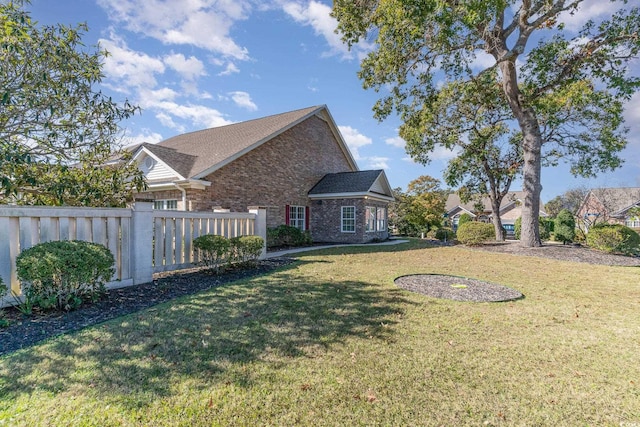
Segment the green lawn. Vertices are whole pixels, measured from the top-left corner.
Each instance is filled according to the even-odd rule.
[[[545,426],[578,425],[640,425],[640,268],[597,266],[476,251],[455,247],[431,248],[418,241],[403,245],[326,250],[300,255],[298,263],[271,274],[183,298],[0,358],[0,425],[58,426],[77,425],[227,426],[278,425],[507,425]],[[415,273],[444,273],[483,279],[518,289],[527,297],[508,303],[464,303],[431,298],[399,289],[392,284],[395,277]]]

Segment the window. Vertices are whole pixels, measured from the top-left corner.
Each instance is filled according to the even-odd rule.
[[[377,231],[378,231],[382,232],[387,231],[386,216],[386,208],[378,208],[377,211]]]
[[[386,208],[378,207],[366,207],[366,232],[379,232],[386,231]]]
[[[625,224],[627,227],[634,228],[640,228],[640,220],[636,219],[630,219],[632,218],[625,220]]]
[[[289,220],[288,225],[295,227],[303,231],[305,230],[305,213],[306,211],[305,206],[289,206]]]
[[[341,211],[341,232],[350,232],[352,233],[356,231],[355,228],[356,219],[355,216],[355,206],[342,206]]]
[[[377,216],[376,207],[366,207],[366,211],[365,215],[366,221],[365,231],[368,232],[375,232],[376,230],[376,222]]]
[[[157,210],[178,210],[178,205],[177,207],[178,201],[176,200],[155,200],[153,208]]]

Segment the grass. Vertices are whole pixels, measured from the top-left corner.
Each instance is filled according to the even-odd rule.
[[[218,288],[80,331],[0,358],[0,425],[84,426],[351,425],[629,425],[640,422],[640,268],[597,266],[484,252],[455,247],[431,248],[417,241],[398,246],[331,249],[302,254],[296,264],[266,276]],[[394,287],[394,277],[417,273],[438,273],[478,278],[518,289],[526,298],[508,303],[465,303],[434,299]]]

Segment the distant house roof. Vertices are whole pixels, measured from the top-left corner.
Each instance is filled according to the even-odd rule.
[[[622,188],[599,188],[593,189],[589,192],[597,198],[608,211],[611,216],[625,215],[626,211],[640,203],[640,187],[624,187]]]
[[[445,206],[446,211],[449,212],[459,207],[471,213],[475,213],[477,201],[472,201],[465,203],[461,202],[460,196],[456,193],[451,193],[448,197]],[[509,192],[503,199],[499,208],[502,210],[514,203],[524,200],[524,191],[515,191],[513,192]],[[491,201],[487,195],[480,200],[484,213],[492,213]]]
[[[187,179],[201,179],[246,153],[254,149],[314,115],[318,116],[327,121],[340,145],[345,156],[355,171],[358,168],[326,106],[320,105],[247,121],[178,135],[156,144],[142,144],[136,148],[136,155],[143,149],[151,152],[168,166]]]
[[[387,201],[393,201],[393,197],[390,185],[383,170],[369,170],[365,171],[347,172],[327,174],[309,191],[309,197],[313,199],[347,197],[359,197],[368,196],[374,198],[378,198]]]

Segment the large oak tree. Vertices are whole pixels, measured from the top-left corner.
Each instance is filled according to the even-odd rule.
[[[599,171],[617,168],[621,163],[619,153],[626,145],[622,116],[623,104],[640,86],[640,78],[629,74],[628,64],[640,51],[640,13],[637,7],[627,7],[625,1],[616,2],[622,7],[612,7],[613,13],[599,24],[589,21],[576,33],[567,32],[560,18],[576,11],[583,1],[549,0],[335,0],[333,14],[338,20],[343,39],[350,45],[364,38],[375,39],[376,47],[362,62],[359,74],[366,88],[386,92],[373,108],[380,121],[396,111],[403,121],[401,133],[410,146],[419,147],[422,139],[424,157],[434,146],[424,136],[444,116],[432,113],[431,106],[448,84],[477,85],[487,73],[495,72],[513,121],[512,126],[519,131],[523,160],[523,189],[526,194],[523,209],[521,243],[527,246],[541,245],[538,222],[540,203],[542,162],[563,158],[570,162],[572,172],[577,175],[592,176]],[[492,65],[482,68],[476,58],[480,52],[491,55]],[[452,97],[450,106],[463,109],[464,97]]]

